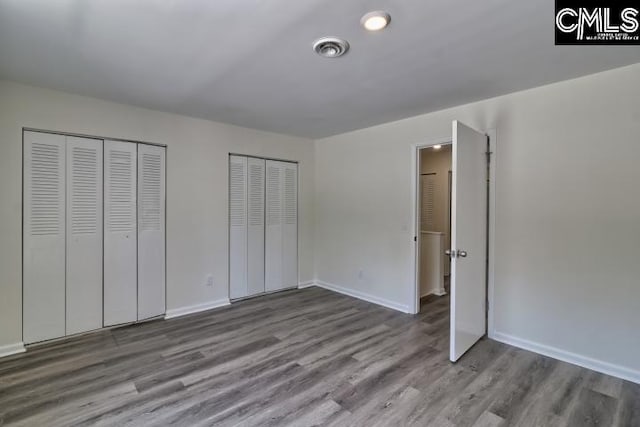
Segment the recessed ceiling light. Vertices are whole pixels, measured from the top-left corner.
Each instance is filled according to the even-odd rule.
[[[441,145],[437,144],[439,145],[434,145],[433,148],[434,150],[438,150],[442,148],[442,145]]]
[[[391,18],[389,14],[383,11],[374,11],[366,14],[361,18],[361,23],[366,30],[371,31],[378,31],[386,28],[389,23]]]
[[[315,41],[313,47],[314,50],[318,55],[329,58],[336,58],[341,56],[345,54],[349,49],[349,44],[346,40],[335,37],[324,37]]]

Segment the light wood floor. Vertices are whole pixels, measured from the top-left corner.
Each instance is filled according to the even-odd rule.
[[[181,318],[104,331],[30,349],[26,354],[0,360],[0,425],[56,426],[77,425],[136,425],[153,426],[240,425],[429,426],[640,426],[640,386],[484,339],[456,364],[448,362],[448,297],[429,300],[419,316],[406,315],[315,287],[253,299],[222,309]]]

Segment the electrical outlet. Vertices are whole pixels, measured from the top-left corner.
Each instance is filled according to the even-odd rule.
[[[208,275],[206,285],[210,287],[213,287],[214,283],[213,282],[213,277],[212,275]]]
[[[358,278],[359,280],[363,280],[364,276],[364,274],[363,270],[359,270],[358,274]]]

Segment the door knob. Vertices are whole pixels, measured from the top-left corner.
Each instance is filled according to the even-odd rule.
[[[457,256],[460,257],[464,258],[467,257],[467,252],[462,250],[458,250],[457,252]]]
[[[455,258],[456,254],[456,250],[452,251],[450,249],[446,249],[444,253],[451,258]]]

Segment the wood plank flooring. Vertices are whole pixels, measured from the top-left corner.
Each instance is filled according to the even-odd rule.
[[[454,365],[448,361],[448,297],[426,299],[420,316],[406,315],[316,287],[255,298],[225,308],[176,319],[124,327],[30,348],[27,353],[0,360],[0,425],[45,426],[92,425],[121,426],[206,426],[210,425],[231,426],[409,426],[640,426],[640,386],[485,339]]]

